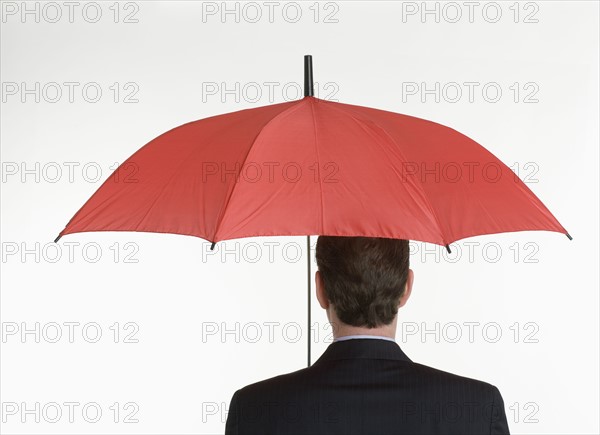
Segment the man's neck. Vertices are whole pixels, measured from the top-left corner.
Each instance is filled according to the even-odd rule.
[[[332,327],[334,340],[335,339],[346,336],[355,335],[365,335],[378,336],[390,338],[395,340],[397,325],[397,316],[395,316],[392,322],[388,325],[372,328],[353,326],[340,321],[335,312],[335,311],[331,305],[327,311],[327,317]]]

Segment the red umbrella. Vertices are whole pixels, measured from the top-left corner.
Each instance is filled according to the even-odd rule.
[[[424,119],[371,108],[321,100],[313,96],[311,56],[305,56],[305,97],[300,100],[239,111],[183,124],[150,141],[119,166],[72,218],[56,240],[66,234],[95,231],[131,231],[169,233],[197,236],[212,242],[256,236],[322,235],[382,237],[424,241],[448,247],[452,242],[476,235],[529,230],[548,230],[570,235],[531,190],[502,162],[477,142],[449,127]]]

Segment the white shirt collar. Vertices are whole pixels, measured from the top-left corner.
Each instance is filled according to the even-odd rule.
[[[333,340],[333,342],[343,341],[353,339],[381,339],[395,342],[395,339],[389,337],[373,335],[347,335],[349,336],[345,336],[339,337]]]

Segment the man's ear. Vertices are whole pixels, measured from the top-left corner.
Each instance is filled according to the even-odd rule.
[[[414,280],[414,273],[412,269],[409,269],[404,293],[400,299],[398,307],[400,308],[401,307],[405,305],[409,298],[411,294]]]
[[[325,291],[323,279],[320,271],[316,271],[315,274],[316,296],[320,305],[323,309],[327,309],[330,304],[326,296]]]

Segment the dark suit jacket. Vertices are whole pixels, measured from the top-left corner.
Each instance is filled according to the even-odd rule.
[[[395,342],[377,339],[350,339],[330,344],[322,356],[310,367],[249,385],[235,392],[231,400],[226,426],[226,435],[249,434],[338,434],[342,435],[375,434],[379,435],[390,434],[509,434],[502,396],[495,386],[481,381],[459,376],[412,362]]]

